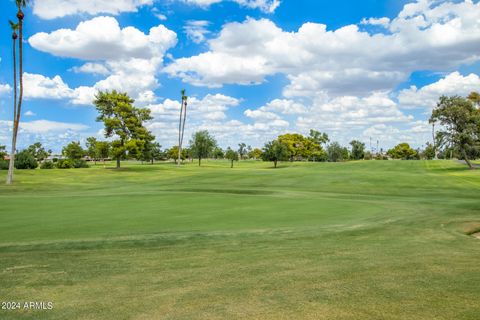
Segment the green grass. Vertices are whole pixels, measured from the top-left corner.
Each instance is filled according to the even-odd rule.
[[[284,164],[275,171],[269,163],[241,162],[232,170],[226,162],[208,161],[200,168],[191,164],[178,168],[169,163],[152,165],[129,164],[119,171],[98,165],[91,169],[18,171],[15,186],[0,185],[0,301],[54,301],[54,309],[50,311],[0,311],[0,319],[478,319],[480,315],[480,240],[468,235],[480,229],[480,171],[470,171],[458,163],[446,161],[382,161],[310,164],[304,163]]]

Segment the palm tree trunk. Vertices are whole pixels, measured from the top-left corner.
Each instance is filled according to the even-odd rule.
[[[181,138],[181,144],[183,144],[184,133],[185,127],[186,117],[187,109],[186,102],[185,100],[184,106],[183,119]]]
[[[233,164],[234,160],[231,160],[231,168],[233,168]]]
[[[179,126],[179,131],[178,148],[178,157],[177,166],[180,166],[181,154],[182,145],[181,147],[182,142],[181,140],[182,134],[182,124],[183,106],[183,97],[182,99],[182,103],[180,111]]]
[[[12,141],[11,150],[9,163],[9,167],[7,177],[6,184],[9,185],[13,183],[13,179],[14,163],[16,144],[16,136],[17,136],[15,131],[17,119],[17,85],[16,52],[16,41],[17,40],[13,39],[13,47],[14,81],[14,113],[13,120]]]

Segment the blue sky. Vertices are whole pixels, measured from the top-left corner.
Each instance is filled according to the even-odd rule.
[[[478,1],[400,0],[331,1],[295,0],[123,0],[116,1],[90,0],[34,0],[26,11],[25,30],[25,74],[26,90],[19,144],[20,148],[39,140],[57,152],[68,141],[94,136],[102,137],[102,125],[95,122],[96,112],[91,103],[95,91],[117,89],[128,93],[136,99],[137,106],[151,109],[155,119],[147,125],[165,148],[175,144],[179,91],[185,87],[190,98],[187,128],[187,137],[200,128],[213,132],[221,146],[235,146],[241,142],[260,147],[268,140],[287,132],[308,133],[309,128],[327,132],[332,138],[346,144],[353,139],[380,141],[381,148],[388,148],[404,140],[419,148],[431,138],[428,116],[440,94],[465,95],[474,90],[480,90],[480,6]],[[5,21],[0,31],[0,144],[9,145],[12,107],[12,79],[11,40],[7,22],[8,17],[14,18],[16,11],[12,0],[1,1],[0,8]]]

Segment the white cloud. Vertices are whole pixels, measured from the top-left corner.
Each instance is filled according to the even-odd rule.
[[[25,98],[29,98],[32,99],[36,98],[45,99],[55,99],[55,100],[71,98],[73,94],[73,90],[69,88],[67,84],[64,83],[61,77],[57,75],[52,78],[46,77],[42,75],[38,74],[24,73],[25,93]]]
[[[229,0],[237,3],[241,6],[253,9],[259,9],[264,12],[268,13],[272,13],[278,8],[280,4],[280,0]],[[219,3],[226,0],[182,0],[186,3],[196,5],[202,7],[208,7],[214,4]]]
[[[9,94],[12,90],[12,87],[8,84],[0,84],[0,96]]]
[[[201,20],[189,20],[191,21],[187,21],[186,25],[184,27],[184,31],[188,38],[195,43],[199,44],[200,43],[204,42],[206,39],[206,35],[211,32],[206,28],[208,27],[210,23],[209,21]]]
[[[36,116],[36,113],[33,112],[29,110],[25,112],[24,115],[25,116],[29,117],[34,116]]]
[[[148,35],[133,27],[121,28],[114,17],[97,17],[90,20],[82,22],[74,29],[61,29],[48,33],[38,33],[29,38],[29,42],[34,48],[58,56],[92,61],[71,69],[75,72],[84,72],[108,76],[91,87],[83,86],[73,89],[68,88],[59,77],[53,79],[63,90],[63,97],[70,97],[72,104],[83,104],[90,105],[97,90],[115,90],[126,92],[140,103],[152,103],[156,98],[152,91],[159,86],[156,76],[162,65],[165,52],[170,48],[176,45],[177,39],[176,33],[161,25],[151,28]],[[49,92],[44,92],[43,96],[56,96]],[[42,97],[38,93],[35,97]]]
[[[242,23],[235,22],[226,24],[217,37],[208,42],[209,50],[198,55],[178,59],[163,69],[169,74],[197,86],[219,87],[225,84],[239,84],[246,85],[262,83],[268,76],[283,74],[290,80],[290,84],[285,88],[284,93],[286,97],[326,95],[332,96],[351,95],[367,96],[373,92],[389,90],[407,79],[412,72],[420,69],[438,71],[450,70],[462,64],[479,60],[480,42],[480,3],[467,2],[439,4],[432,1],[422,1],[416,6],[406,6],[399,16],[391,21],[388,32],[372,33],[361,31],[357,25],[350,25],[334,30],[328,30],[326,25],[315,23],[306,23],[295,32],[284,31],[268,19],[248,19]],[[366,20],[370,23],[386,23],[386,20]]]
[[[467,76],[463,76],[458,72],[453,72],[436,82],[425,86],[419,89],[415,86],[410,87],[409,89],[405,89],[400,92],[398,98],[401,107],[406,109],[415,108],[424,108],[430,111],[436,106],[440,96],[445,95],[449,96],[456,95],[465,96],[474,91],[479,91],[480,87],[480,77],[477,75],[472,73]]]
[[[364,25],[381,26],[385,28],[387,28],[390,24],[390,20],[388,17],[384,17],[382,18],[366,18],[362,19],[361,24]]]
[[[140,6],[153,4],[153,0],[117,0],[113,1],[109,0],[35,0],[33,4],[33,13],[43,19],[53,19],[76,14],[84,14],[95,15],[101,13],[113,14],[116,15],[123,12],[136,12]]]

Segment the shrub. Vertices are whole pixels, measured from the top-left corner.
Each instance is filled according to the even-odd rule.
[[[16,169],[34,169],[38,167],[38,163],[34,156],[28,151],[24,150],[20,152],[15,156],[15,162],[14,164]]]
[[[77,160],[73,160],[73,164],[74,168],[88,168],[89,166],[85,160],[79,159],[75,159]]]
[[[73,162],[72,160],[68,159],[59,159],[56,164],[56,167],[59,169],[70,169],[74,167]]]
[[[46,162],[41,163],[40,168],[43,169],[53,169],[55,166],[53,162],[49,161],[44,161]]]
[[[9,165],[9,161],[4,160],[0,160],[0,170],[8,170]]]

